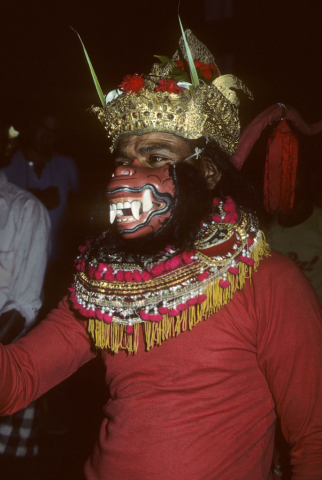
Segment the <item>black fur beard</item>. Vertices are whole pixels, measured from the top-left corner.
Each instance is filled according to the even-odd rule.
[[[155,256],[167,246],[170,245],[181,251],[187,250],[192,248],[202,220],[207,218],[211,211],[213,193],[207,188],[207,184],[205,179],[197,170],[194,166],[186,163],[181,163],[171,167],[170,172],[174,180],[175,186],[175,196],[172,214],[165,224],[155,234],[149,234],[141,238],[125,240],[116,232],[116,225],[111,225],[109,229],[104,233],[104,237],[95,241],[89,253],[88,257],[89,261],[96,260],[101,263],[108,263],[109,256],[117,254],[120,263],[125,262],[131,257],[131,260],[140,263],[139,256]]]

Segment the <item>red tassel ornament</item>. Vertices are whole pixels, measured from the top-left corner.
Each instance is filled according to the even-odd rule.
[[[194,297],[190,298],[187,302],[188,306],[193,306],[197,304],[197,297]]]
[[[200,282],[204,280],[209,278],[209,276],[208,272],[203,272],[203,271],[197,276],[197,280]]]
[[[188,304],[186,303],[182,303],[177,306],[177,310],[181,311],[179,312],[186,310],[188,308]]]
[[[127,325],[126,328],[126,334],[128,335],[132,335],[134,333],[134,329],[133,325]]]
[[[229,268],[228,271],[229,273],[233,275],[237,275],[239,272],[238,268],[235,266],[233,266]]]
[[[204,302],[207,298],[207,295],[205,294],[201,294],[197,299],[197,303],[200,304]]]
[[[103,321],[108,324],[111,324],[112,322],[112,316],[108,314],[103,314]]]
[[[151,318],[150,317],[149,313],[143,310],[140,311],[140,316],[143,321],[147,321]]]
[[[298,160],[298,142],[296,137],[285,120],[281,120],[276,128],[273,132],[268,141],[268,146],[265,167],[264,194],[264,205],[268,213],[272,214],[278,210],[284,215],[292,208],[294,201],[294,195],[296,175]]]
[[[230,281],[223,279],[222,278],[219,282],[219,286],[222,288],[228,288],[230,284]]]
[[[161,308],[160,306],[158,310],[161,315],[165,315],[169,313],[170,311],[168,307],[166,307],[162,306]]]

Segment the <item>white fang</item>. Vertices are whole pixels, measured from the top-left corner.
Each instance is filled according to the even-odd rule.
[[[140,216],[140,213],[139,213],[141,205],[141,202],[137,200],[131,202],[131,208],[133,217],[137,220],[139,220]]]
[[[110,223],[113,224],[115,219],[118,212],[115,208],[115,210],[113,209],[114,210],[110,210]]]
[[[143,200],[142,204],[143,212],[147,212],[151,210],[153,206],[153,205],[151,197],[151,193],[150,189],[145,189],[144,191],[142,200]]]

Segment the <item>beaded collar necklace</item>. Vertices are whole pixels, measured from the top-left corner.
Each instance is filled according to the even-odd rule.
[[[259,262],[262,257],[269,254],[269,249],[258,226],[257,219],[251,214],[238,209],[231,198],[227,197],[225,203],[215,198],[213,202],[214,211],[208,222],[203,224],[198,233],[193,250],[180,252],[173,247],[168,247],[156,257],[142,256],[140,266],[131,259],[122,265],[116,261],[115,255],[111,255],[108,263],[104,264],[96,261],[89,263],[87,259],[91,244],[80,247],[81,254],[77,259],[75,281],[71,288],[70,299],[74,308],[88,320],[88,331],[97,348],[106,349],[116,354],[121,348],[131,353],[137,353],[139,334],[139,325],[142,325],[147,350],[167,339],[193,327],[203,319],[207,318],[228,303],[237,289],[243,288],[246,278],[250,279],[252,271],[256,271]]]

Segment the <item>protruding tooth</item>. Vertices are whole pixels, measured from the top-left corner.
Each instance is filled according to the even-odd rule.
[[[151,197],[151,193],[150,189],[145,189],[144,191],[142,200],[143,200],[142,204],[143,212],[147,212],[151,210],[153,206],[153,205]]]
[[[140,216],[139,211],[140,211],[141,203],[140,201],[136,200],[131,202],[131,208],[133,217],[137,220],[139,220]]]
[[[123,203],[119,202],[117,202],[116,206],[118,210],[124,209],[123,208]]]
[[[112,205],[112,209],[114,210],[118,209],[116,207],[116,205],[114,202]]]
[[[112,225],[114,221],[117,214],[117,210],[110,210],[110,222]]]
[[[125,203],[124,201],[124,208],[131,208],[131,206],[130,202],[126,201]]]

